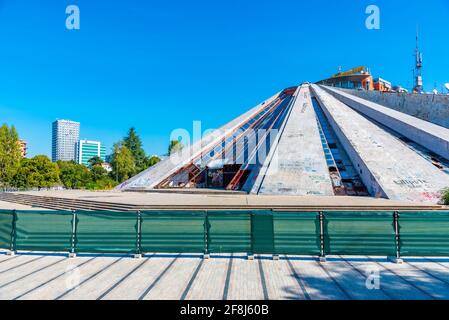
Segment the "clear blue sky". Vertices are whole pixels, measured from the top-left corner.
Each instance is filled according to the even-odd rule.
[[[416,25],[420,24],[425,63],[424,76],[427,90],[432,90],[435,82],[440,86],[449,80],[449,0],[412,1],[300,0],[160,0],[79,0],[63,1],[0,0],[0,123],[15,124],[22,138],[29,141],[30,155],[51,154],[51,122],[58,118],[81,121],[81,138],[102,140],[110,150],[113,143],[123,137],[129,127],[135,126],[143,139],[145,150],[150,154],[165,154],[171,131],[176,128],[191,129],[193,120],[202,120],[204,128],[215,128],[237,116],[283,88],[305,81],[316,81],[335,73],[339,65],[345,68],[361,65],[369,66],[375,76],[380,76],[407,87],[412,85],[412,67]],[[81,11],[81,31],[68,31],[65,27],[65,7],[70,4],[77,4]],[[372,2],[381,8],[381,30],[375,31],[365,29],[365,8]]]

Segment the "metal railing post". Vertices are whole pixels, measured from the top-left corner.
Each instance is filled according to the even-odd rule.
[[[324,224],[324,214],[321,210],[319,213],[320,232],[320,262],[326,262],[325,247],[325,243]]]
[[[210,228],[208,212],[206,209],[205,213],[204,228],[204,244],[205,242],[204,254],[203,258],[205,259],[209,259],[210,258],[210,254],[209,250],[210,246],[210,238],[209,234]]]
[[[273,209],[272,208],[270,212],[272,225],[272,241],[273,249],[272,258],[274,261],[278,261],[280,258],[278,253],[276,249],[276,237],[274,225],[275,217],[275,213]]]
[[[248,254],[248,260],[254,260],[254,235],[253,231],[254,227],[254,214],[252,211],[250,214],[250,231],[251,247],[250,251]]]
[[[403,263],[403,260],[401,259],[400,250],[401,252],[400,243],[400,234],[399,221],[399,217],[400,217],[398,212],[394,212],[394,216],[393,214],[394,220],[395,235],[396,253],[395,262],[399,264]]]
[[[11,240],[10,245],[10,250],[8,253],[8,255],[13,256],[16,254],[17,248],[17,219],[18,219],[16,210],[13,210],[12,213],[13,217],[12,218]]]
[[[77,214],[76,210],[72,210],[72,229],[71,246],[71,250],[69,254],[69,258],[75,258],[76,256],[76,242],[77,224]]]
[[[137,212],[137,225],[136,232],[136,251],[134,257],[135,258],[137,259],[142,258],[141,236],[141,225],[142,221],[141,212],[139,209]]]

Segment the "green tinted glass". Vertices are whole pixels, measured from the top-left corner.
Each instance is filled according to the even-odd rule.
[[[449,256],[449,212],[411,212],[407,213],[400,213],[399,219],[400,233],[400,251],[402,256]]]
[[[71,249],[72,237],[72,226],[73,214],[70,212],[53,211],[43,212],[21,211],[17,211],[16,232],[16,249],[21,250],[34,251],[38,250],[47,251],[68,251]]]
[[[324,221],[325,239],[325,254],[360,255],[395,255],[396,251],[396,247],[394,223],[393,212],[326,212]]]
[[[200,212],[197,213],[193,212],[143,212],[142,217],[141,238],[142,252],[149,252],[176,253],[202,253],[205,249],[205,214]]]
[[[107,253],[133,253],[138,252],[137,235],[137,213],[105,212],[77,212],[77,225],[76,248],[76,252]]]
[[[13,216],[12,212],[4,211],[0,211],[0,248],[5,249],[9,249],[11,248],[12,226],[13,220]]]
[[[276,212],[274,215],[274,237],[275,253],[280,254],[314,255],[320,255],[320,233],[318,213],[284,212]]]
[[[251,244],[251,212],[209,212],[208,216],[209,224],[209,252],[214,253],[242,253],[251,252],[252,247]]]

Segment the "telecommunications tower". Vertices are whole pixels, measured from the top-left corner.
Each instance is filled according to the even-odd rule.
[[[421,50],[420,52],[419,43],[419,33],[417,30],[416,39],[415,59],[414,78],[414,83],[415,83],[413,91],[417,93],[419,93],[423,92],[423,79],[422,74],[423,60],[423,56]]]

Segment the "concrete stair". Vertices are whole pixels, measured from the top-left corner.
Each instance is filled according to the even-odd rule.
[[[189,204],[185,203],[160,205],[143,205],[120,203],[65,198],[57,197],[39,196],[26,194],[8,193],[0,193],[0,201],[30,206],[37,210],[40,208],[52,210],[61,210],[65,211],[70,210],[93,211],[127,212],[146,211],[152,211],[156,210],[165,211],[169,210],[178,211],[232,210],[272,210],[275,212],[306,212],[329,211],[415,211],[419,212],[426,211],[434,211],[445,210],[443,207],[435,205],[393,205],[389,206],[357,205],[349,203],[345,205],[314,205],[310,204],[298,205],[290,205],[281,203],[271,204],[255,204],[239,205],[226,203],[202,204]]]
[[[29,195],[9,193],[0,193],[0,201],[25,205],[38,208],[42,208],[54,210],[74,210],[97,211],[112,211],[117,212],[136,211],[140,209],[137,206],[133,205],[103,202],[87,200],[74,199],[53,197],[49,197]]]

